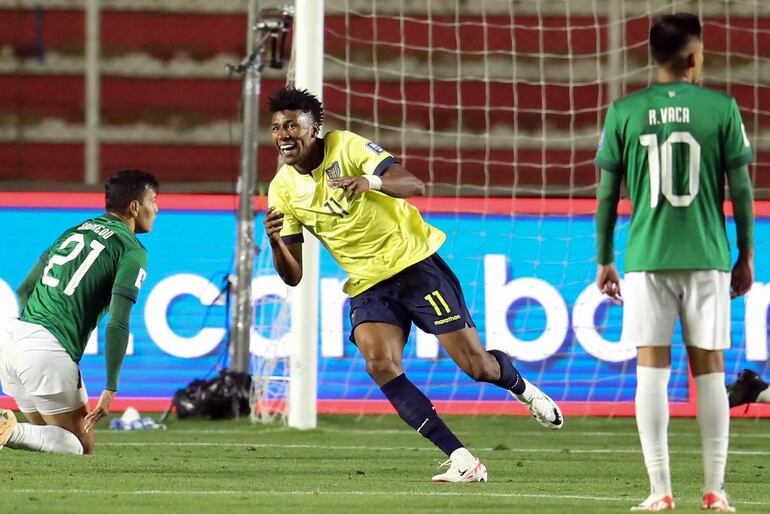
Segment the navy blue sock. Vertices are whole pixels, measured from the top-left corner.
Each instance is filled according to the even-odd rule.
[[[516,394],[522,394],[526,387],[523,377],[513,365],[509,356],[505,353],[499,350],[491,350],[487,352],[494,356],[500,366],[500,379],[492,383],[502,388],[507,389]]]
[[[430,400],[413,384],[407,378],[404,373],[380,387],[382,391],[404,421],[424,437],[430,440],[448,456],[456,449],[463,447],[462,444],[440,418]]]

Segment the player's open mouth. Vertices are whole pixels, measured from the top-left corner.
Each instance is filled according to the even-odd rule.
[[[294,154],[297,148],[296,144],[292,143],[284,143],[286,144],[281,144],[280,143],[279,148],[281,155],[285,155],[283,156]]]

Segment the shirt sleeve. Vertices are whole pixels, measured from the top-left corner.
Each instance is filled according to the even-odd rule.
[[[608,110],[605,120],[605,125],[600,137],[597,153],[594,162],[601,169],[615,173],[623,173],[622,150],[622,143],[619,124],[615,107],[613,103]]]
[[[744,252],[754,248],[754,228],[753,195],[751,182],[747,166],[742,166],[738,168],[728,171],[728,182],[731,200],[732,202],[737,235],[737,244],[739,251]]]
[[[724,131],[722,140],[724,141],[724,169],[728,171],[736,169],[749,163],[753,162],[755,158],[750,145],[742,118],[734,97],[731,101],[730,110],[724,125]]]
[[[295,216],[285,200],[285,196],[282,192],[282,183],[274,179],[270,184],[268,191],[268,206],[273,208],[284,215],[283,224],[280,234],[281,238],[285,244],[292,244],[304,241],[302,225]]]
[[[614,262],[614,231],[617,218],[617,206],[620,195],[622,175],[602,169],[600,181],[597,191],[597,209],[595,219],[596,226],[597,260],[598,264],[603,265]]]
[[[113,287],[112,294],[123,296],[135,303],[140,289],[146,277],[147,257],[147,251],[143,248],[134,248],[123,254],[120,259]]]
[[[398,162],[391,154],[375,143],[363,137],[351,132],[347,134],[346,148],[347,153],[353,164],[355,169],[360,170],[362,174],[375,175],[379,176],[383,174],[390,165]]]
[[[106,375],[107,379],[105,389],[112,391],[117,391],[122,364],[125,356],[129,337],[129,322],[130,314],[133,303],[130,299],[118,294],[114,294],[111,300],[110,309],[110,318],[105,331],[105,351]]]

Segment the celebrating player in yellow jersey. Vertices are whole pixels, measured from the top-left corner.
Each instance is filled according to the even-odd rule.
[[[474,380],[492,383],[509,391],[544,426],[557,430],[564,425],[559,407],[544,393],[520,375],[505,352],[485,350],[466,305],[458,279],[437,253],[447,236],[421,219],[419,212],[402,198],[424,194],[424,184],[380,146],[350,131],[331,131],[322,138],[318,137],[324,110],[317,98],[305,90],[281,88],[268,100],[272,118],[272,136],[283,163],[269,187],[269,209],[263,221],[272,246],[274,267],[285,283],[294,286],[302,279],[302,226],[317,237],[350,277],[343,289],[350,295],[351,338],[366,361],[366,368],[403,420],[447,454],[449,470],[432,478],[438,482],[476,482],[488,480],[486,467],[466,449],[439,417],[429,399],[407,379],[402,368],[402,356],[412,321],[425,332],[435,334],[451,358]]]

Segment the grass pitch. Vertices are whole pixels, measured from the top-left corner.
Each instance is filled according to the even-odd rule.
[[[278,426],[251,425],[248,421],[169,421],[167,431],[111,433],[103,423],[97,433],[97,453],[81,458],[0,449],[0,504],[4,512],[35,513],[236,513],[241,512],[418,513],[595,513],[624,512],[647,496],[647,481],[633,418],[567,418],[563,431],[549,431],[527,417],[446,417],[448,425],[489,467],[489,484],[434,484],[429,481],[444,456],[394,416],[320,416],[318,430],[302,432]],[[738,512],[770,512],[770,463],[770,424],[768,420],[733,420],[726,487]],[[674,490],[679,512],[699,512],[702,471],[699,434],[695,419],[674,419],[669,429]]]

